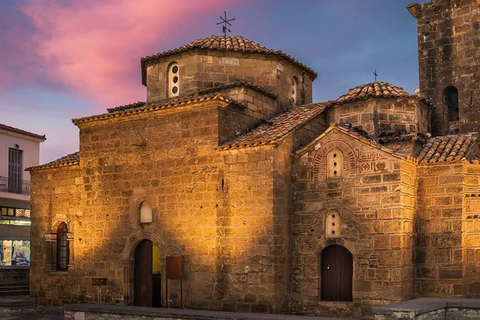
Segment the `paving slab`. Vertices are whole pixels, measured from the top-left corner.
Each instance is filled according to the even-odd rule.
[[[271,314],[246,313],[218,311],[197,310],[185,309],[163,308],[137,307],[133,306],[117,306],[107,305],[85,304],[73,304],[71,305],[65,305],[63,309],[70,311],[99,313],[148,316],[148,317],[171,318],[197,319],[206,320],[215,319],[222,320],[346,320],[347,318],[319,317],[295,315]],[[361,320],[359,319],[348,318],[350,320]]]

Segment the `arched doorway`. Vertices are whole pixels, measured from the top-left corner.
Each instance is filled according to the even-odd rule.
[[[325,248],[321,254],[321,300],[326,301],[352,301],[352,289],[353,267],[353,257],[349,250],[344,247],[337,245],[332,245]]]
[[[161,278],[160,249],[149,240],[143,240],[136,245],[134,256],[135,260],[134,269],[134,306],[161,307]]]

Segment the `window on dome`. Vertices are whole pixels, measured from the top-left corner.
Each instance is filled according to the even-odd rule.
[[[292,78],[291,93],[291,100],[293,105],[296,105],[298,100],[298,81],[296,77],[294,77]]]
[[[168,73],[168,97],[175,97],[179,95],[179,85],[180,79],[178,63],[174,62],[169,66]]]

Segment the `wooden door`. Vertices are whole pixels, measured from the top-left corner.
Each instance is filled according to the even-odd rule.
[[[152,307],[152,257],[153,243],[149,240],[142,240],[137,246],[135,250],[134,284],[134,305],[141,306]]]
[[[333,246],[326,247],[321,254],[321,299],[324,301],[352,301],[352,289],[353,267],[353,257],[349,250],[339,245],[331,245]]]

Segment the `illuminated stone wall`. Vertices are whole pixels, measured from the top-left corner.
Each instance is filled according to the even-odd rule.
[[[35,192],[32,204],[35,211],[33,234],[34,239],[32,274],[32,297],[41,304],[58,304],[68,302],[97,302],[115,304],[132,304],[133,288],[133,251],[141,239],[149,239],[160,248],[161,266],[165,268],[165,256],[180,255],[185,256],[185,277],[183,287],[184,306],[192,308],[257,312],[278,312],[286,309],[288,302],[289,257],[290,157],[293,138],[278,146],[270,145],[261,147],[224,151],[214,150],[219,138],[219,118],[228,112],[216,102],[204,102],[200,104],[191,104],[176,112],[166,111],[149,112],[104,120],[93,120],[80,123],[80,165],[32,171]],[[66,222],[72,235],[69,271],[55,271],[55,266],[49,263],[49,234],[55,231],[61,221]],[[170,306],[180,306],[180,282],[172,280],[169,285]],[[139,207],[146,202],[153,210],[153,223],[139,224]],[[307,133],[324,127],[312,120],[295,141],[302,141]],[[92,278],[107,278],[107,285],[100,287],[91,285]]]
[[[462,163],[435,163],[420,165],[418,169],[418,203],[416,227],[417,232],[415,257],[416,267],[415,292],[420,296],[463,296],[463,284],[462,267],[463,259],[462,248],[463,186]]]
[[[415,203],[415,164],[407,160],[403,160],[386,151],[339,130],[332,130],[307,149],[299,152],[295,164],[293,232],[294,249],[293,254],[293,307],[295,312],[311,314],[337,316],[364,316],[372,306],[410,298],[412,294],[412,251],[413,223]],[[353,302],[338,302],[322,301],[320,293],[321,273],[321,252],[329,245],[340,245],[345,247],[353,254]],[[327,154],[331,149],[343,153],[342,173],[340,177],[326,178]],[[339,224],[333,230],[327,226],[327,215],[333,211]],[[330,232],[336,230],[335,235]]]
[[[274,55],[257,54],[253,53],[249,54],[230,52],[226,53],[222,51],[193,50],[188,52],[170,56],[158,60],[148,61],[146,70],[147,102],[157,102],[167,99],[167,73],[168,67],[173,60],[178,63],[180,75],[180,82],[179,86],[180,96],[196,93],[201,90],[238,81],[249,82],[262,87],[278,95],[276,106],[278,113],[282,108],[291,106],[291,95],[292,77],[299,78],[299,85],[298,104],[312,103],[312,90],[313,76],[287,61]]]
[[[417,95],[408,97],[393,99],[370,99],[357,101],[350,103],[334,105],[329,112],[329,120],[330,124],[349,124],[353,127],[361,128],[370,135],[375,136],[384,133],[397,133],[401,132],[408,133],[423,133],[430,132],[429,115],[428,107]]]

